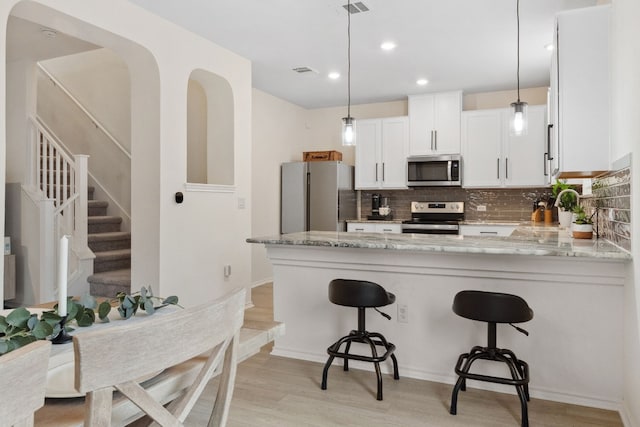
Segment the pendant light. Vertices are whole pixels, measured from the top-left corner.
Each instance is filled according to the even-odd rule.
[[[511,104],[512,109],[510,121],[510,134],[516,136],[526,135],[527,133],[528,122],[527,117],[527,111],[528,103],[520,101],[520,19],[519,8],[520,0],[517,0],[517,101]]]
[[[356,121],[350,114],[351,90],[351,14],[351,10],[350,0],[347,2],[348,25],[348,71],[347,75],[348,85],[348,108],[347,117],[342,117],[342,146],[356,146]]]

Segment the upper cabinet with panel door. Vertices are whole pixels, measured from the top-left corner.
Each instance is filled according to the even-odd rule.
[[[466,111],[462,115],[463,187],[485,187],[483,188],[542,186],[548,184],[545,156],[546,140],[546,107],[541,105],[528,107],[528,134],[521,136],[513,136],[509,134],[510,108]]]
[[[610,77],[609,62],[610,4],[561,12],[556,16],[555,49],[551,65],[550,118],[553,125],[553,137],[550,146],[551,170],[553,175],[567,178],[596,175],[600,172],[608,170],[610,166],[609,151]]]
[[[406,156],[409,137],[409,122],[407,116],[389,118],[358,120],[357,125],[357,138],[355,164],[355,189],[406,189]]]
[[[409,155],[454,154],[460,154],[460,124],[462,108],[462,91],[448,92],[408,96],[408,105],[410,124],[410,136]]]

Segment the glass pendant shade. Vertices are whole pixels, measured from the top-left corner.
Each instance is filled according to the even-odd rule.
[[[356,121],[352,116],[342,118],[342,146],[356,146]]]
[[[528,126],[527,113],[528,105],[526,102],[522,102],[518,101],[518,102],[511,103],[510,132],[511,136],[522,136],[527,134]]]

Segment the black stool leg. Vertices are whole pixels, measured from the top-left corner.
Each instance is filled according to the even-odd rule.
[[[374,337],[379,339],[381,344],[386,348],[384,349],[388,351],[391,346],[391,345],[386,339],[383,335],[377,332],[374,332],[369,334],[370,337]],[[394,371],[394,380],[399,380],[399,376],[398,365],[397,359],[394,353],[391,353],[390,357],[391,357],[393,365]]]
[[[464,382],[465,379],[463,377],[459,377],[456,383],[452,392],[451,404],[450,409],[450,414],[455,415],[456,415],[457,411],[457,402],[458,392],[462,389]]]
[[[349,367],[348,362],[349,359],[345,357],[343,360],[344,364],[343,365],[343,370],[345,371],[349,371]],[[345,348],[345,354],[349,354],[350,349],[352,341],[348,341]]]
[[[473,354],[467,353],[461,354],[456,365],[456,369],[460,371],[459,377],[453,389],[450,410],[450,414],[456,415],[457,409],[457,400],[458,392],[466,389],[466,379],[463,375],[468,373],[473,362],[479,359],[483,359],[487,356],[485,351],[480,352],[478,349],[483,349],[480,347],[474,347],[472,350]],[[464,360],[464,365],[460,368],[459,368],[463,363]]]
[[[376,374],[377,378],[377,400],[383,400],[382,387],[382,376],[380,367],[378,362],[373,362],[374,364]],[[377,358],[377,354],[376,345],[373,340],[371,340],[368,336],[364,336],[363,341],[369,345],[372,353],[372,357]]]
[[[334,359],[334,356],[330,356],[327,361],[325,365],[323,370],[321,387],[322,391],[327,389],[327,381],[328,371]]]
[[[502,349],[501,351],[504,355],[508,355],[513,361],[522,379],[528,378],[528,365],[523,361],[519,360],[516,356],[511,350],[507,349]],[[528,383],[523,385],[524,392],[526,397],[527,401],[530,401],[529,389]]]
[[[524,389],[524,386],[520,386],[516,385],[515,387],[521,403],[521,423],[522,427],[528,427],[528,415],[527,400]],[[504,354],[498,353],[494,356],[496,356],[496,360],[506,363],[510,370],[512,378],[515,380],[520,380],[519,369],[514,361],[510,357],[506,357]]]

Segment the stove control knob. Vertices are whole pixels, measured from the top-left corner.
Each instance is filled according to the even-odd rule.
[[[457,204],[453,204],[452,203],[451,208],[456,211],[459,209],[459,205]]]
[[[417,210],[421,210],[423,209],[423,205],[419,203],[416,203],[415,208]]]

